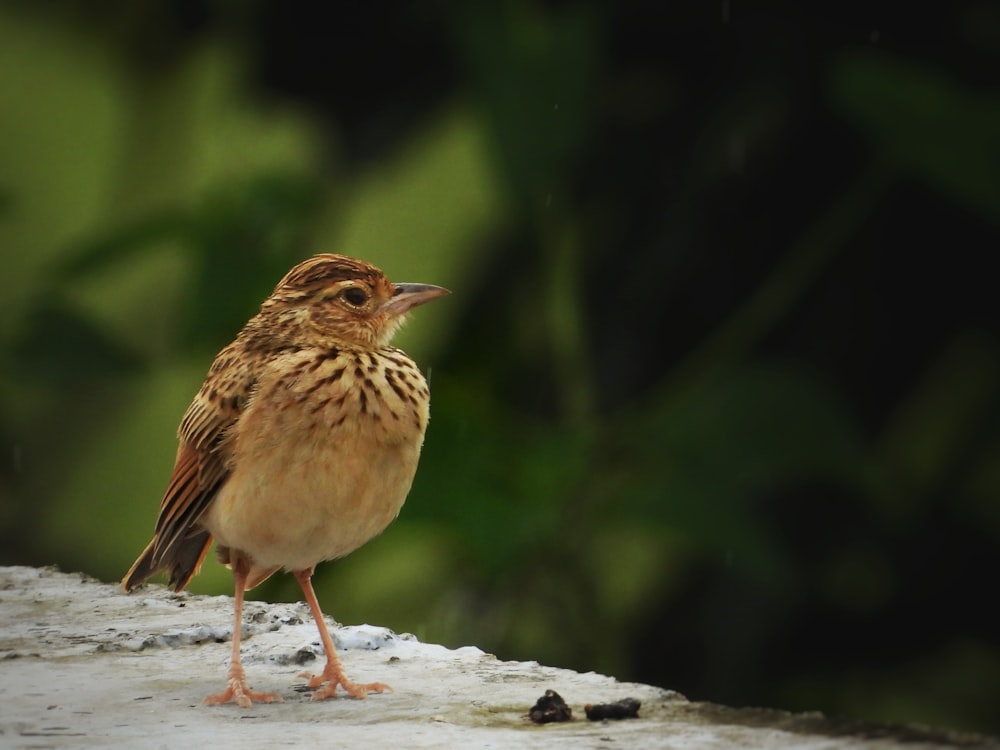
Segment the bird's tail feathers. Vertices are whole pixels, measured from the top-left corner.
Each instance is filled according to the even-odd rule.
[[[158,554],[156,549],[157,539],[152,540],[143,551],[122,580],[121,585],[124,592],[130,592],[161,570],[167,569],[169,573],[168,586],[175,591],[181,591],[199,570],[202,562],[212,542],[212,536],[208,531],[200,530]]]

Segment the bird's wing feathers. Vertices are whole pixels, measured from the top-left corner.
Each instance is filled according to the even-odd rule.
[[[252,382],[249,378],[243,383],[228,382],[223,389],[211,379],[202,387],[183,417],[178,434],[180,443],[172,476],[162,500],[155,536],[157,553],[164,554],[187,535],[210,504],[229,473],[227,448],[225,438],[229,430],[236,421],[252,387]]]
[[[212,540],[210,534],[197,523],[212,501],[229,474],[227,436],[230,429],[239,417],[254,388],[254,381],[251,371],[234,368],[227,347],[216,359],[208,378],[185,413],[178,432],[179,446],[172,475],[162,501],[153,539],[123,579],[123,588],[129,590],[157,571],[169,568],[171,587],[181,590],[196,572]]]

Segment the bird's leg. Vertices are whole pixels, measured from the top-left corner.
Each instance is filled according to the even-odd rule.
[[[282,700],[280,696],[274,693],[256,692],[249,689],[241,660],[240,650],[242,617],[245,585],[249,569],[249,564],[245,557],[233,552],[232,568],[235,584],[235,617],[232,641],[232,654],[226,691],[204,698],[204,704],[215,705],[233,702],[244,708],[249,708],[253,702],[269,703]]]
[[[383,683],[355,683],[347,678],[337,654],[311,583],[312,568],[294,572],[295,577],[301,587],[316,623],[327,659],[325,668],[322,673],[315,675],[305,672],[298,676],[307,678],[309,687],[318,688],[312,695],[312,700],[321,700],[335,696],[338,684],[353,698],[366,698],[369,692],[381,693],[385,691],[391,692],[392,688]]]

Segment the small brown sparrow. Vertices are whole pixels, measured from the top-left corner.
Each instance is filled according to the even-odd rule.
[[[235,623],[227,690],[204,699],[209,705],[233,701],[242,707],[281,699],[277,694],[249,690],[240,657],[240,634],[244,593],[281,569],[290,570],[299,583],[316,622],[327,659],[321,675],[306,675],[315,700],[335,696],[338,686],[357,699],[390,688],[382,683],[354,683],[344,673],[310,580],[317,563],[347,555],[383,531],[398,514],[411,487],[429,416],[429,387],[413,360],[388,343],[410,309],[449,292],[442,287],[422,284],[393,284],[380,270],[364,262],[340,255],[320,254],[292,268],[233,341],[217,355],[202,386],[181,420],[175,468],[160,506],[154,537],[121,581],[128,592],[162,569],[168,570],[170,587],[179,592],[197,572],[214,538],[220,561],[232,569],[235,581]]]

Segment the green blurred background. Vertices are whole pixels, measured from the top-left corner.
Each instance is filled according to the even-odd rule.
[[[1000,617],[995,606],[1000,536],[1000,329],[994,264],[1000,238],[1000,7],[973,1],[898,13],[896,4],[802,4],[557,2],[324,4],[302,2],[2,0],[0,17],[0,563],[55,564],[117,581],[149,538],[173,457],[177,422],[211,362],[292,263],[317,251],[338,251],[378,263],[395,280],[445,284],[455,294],[418,311],[397,340],[431,376],[433,413],[420,471],[402,516],[380,539],[316,574],[322,605],[343,623],[374,622],[452,646],[475,644],[508,659],[529,659],[663,685],[700,699],[1000,732]],[[231,577],[212,560],[190,587],[196,592],[229,593]],[[251,595],[272,600],[299,598],[291,577],[277,576]]]

